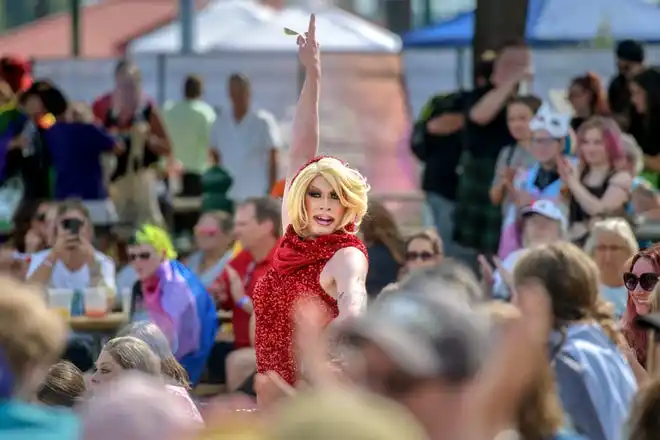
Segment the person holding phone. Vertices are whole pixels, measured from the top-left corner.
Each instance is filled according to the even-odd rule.
[[[56,220],[56,234],[54,244],[52,248],[33,254],[26,277],[28,281],[35,282],[54,288],[81,289],[103,285],[114,291],[115,285],[115,264],[109,257],[96,250],[92,244],[92,234],[93,228],[89,213],[81,201],[73,199],[69,199],[58,205]]]

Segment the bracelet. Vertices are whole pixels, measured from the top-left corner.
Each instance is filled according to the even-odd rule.
[[[245,295],[236,302],[236,305],[241,308],[243,308],[249,303],[250,299],[247,295]]]

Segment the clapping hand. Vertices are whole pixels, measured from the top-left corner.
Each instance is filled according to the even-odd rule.
[[[310,17],[308,29],[304,35],[298,35],[297,39],[298,49],[299,47],[298,54],[301,64],[306,68],[307,72],[320,73],[320,46],[316,38],[316,31],[315,16],[313,13]]]
[[[570,188],[578,179],[576,170],[566,158],[562,156],[557,158],[557,170],[559,174],[562,181]]]

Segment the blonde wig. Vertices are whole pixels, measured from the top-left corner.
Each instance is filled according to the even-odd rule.
[[[304,236],[310,220],[305,205],[306,195],[309,185],[316,177],[321,176],[326,179],[338,196],[341,204],[346,210],[338,229],[351,233],[355,233],[367,211],[369,186],[365,178],[356,170],[349,167],[336,158],[328,157],[323,157],[312,162],[300,170],[291,183],[285,200],[288,216],[291,224],[298,235]]]

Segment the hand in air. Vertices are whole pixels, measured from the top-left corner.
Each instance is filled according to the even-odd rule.
[[[320,47],[318,42],[316,39],[316,31],[315,16],[313,13],[310,17],[308,29],[304,36],[300,34],[297,38],[297,43],[299,48],[298,53],[300,61],[307,71],[311,71],[320,72]]]

